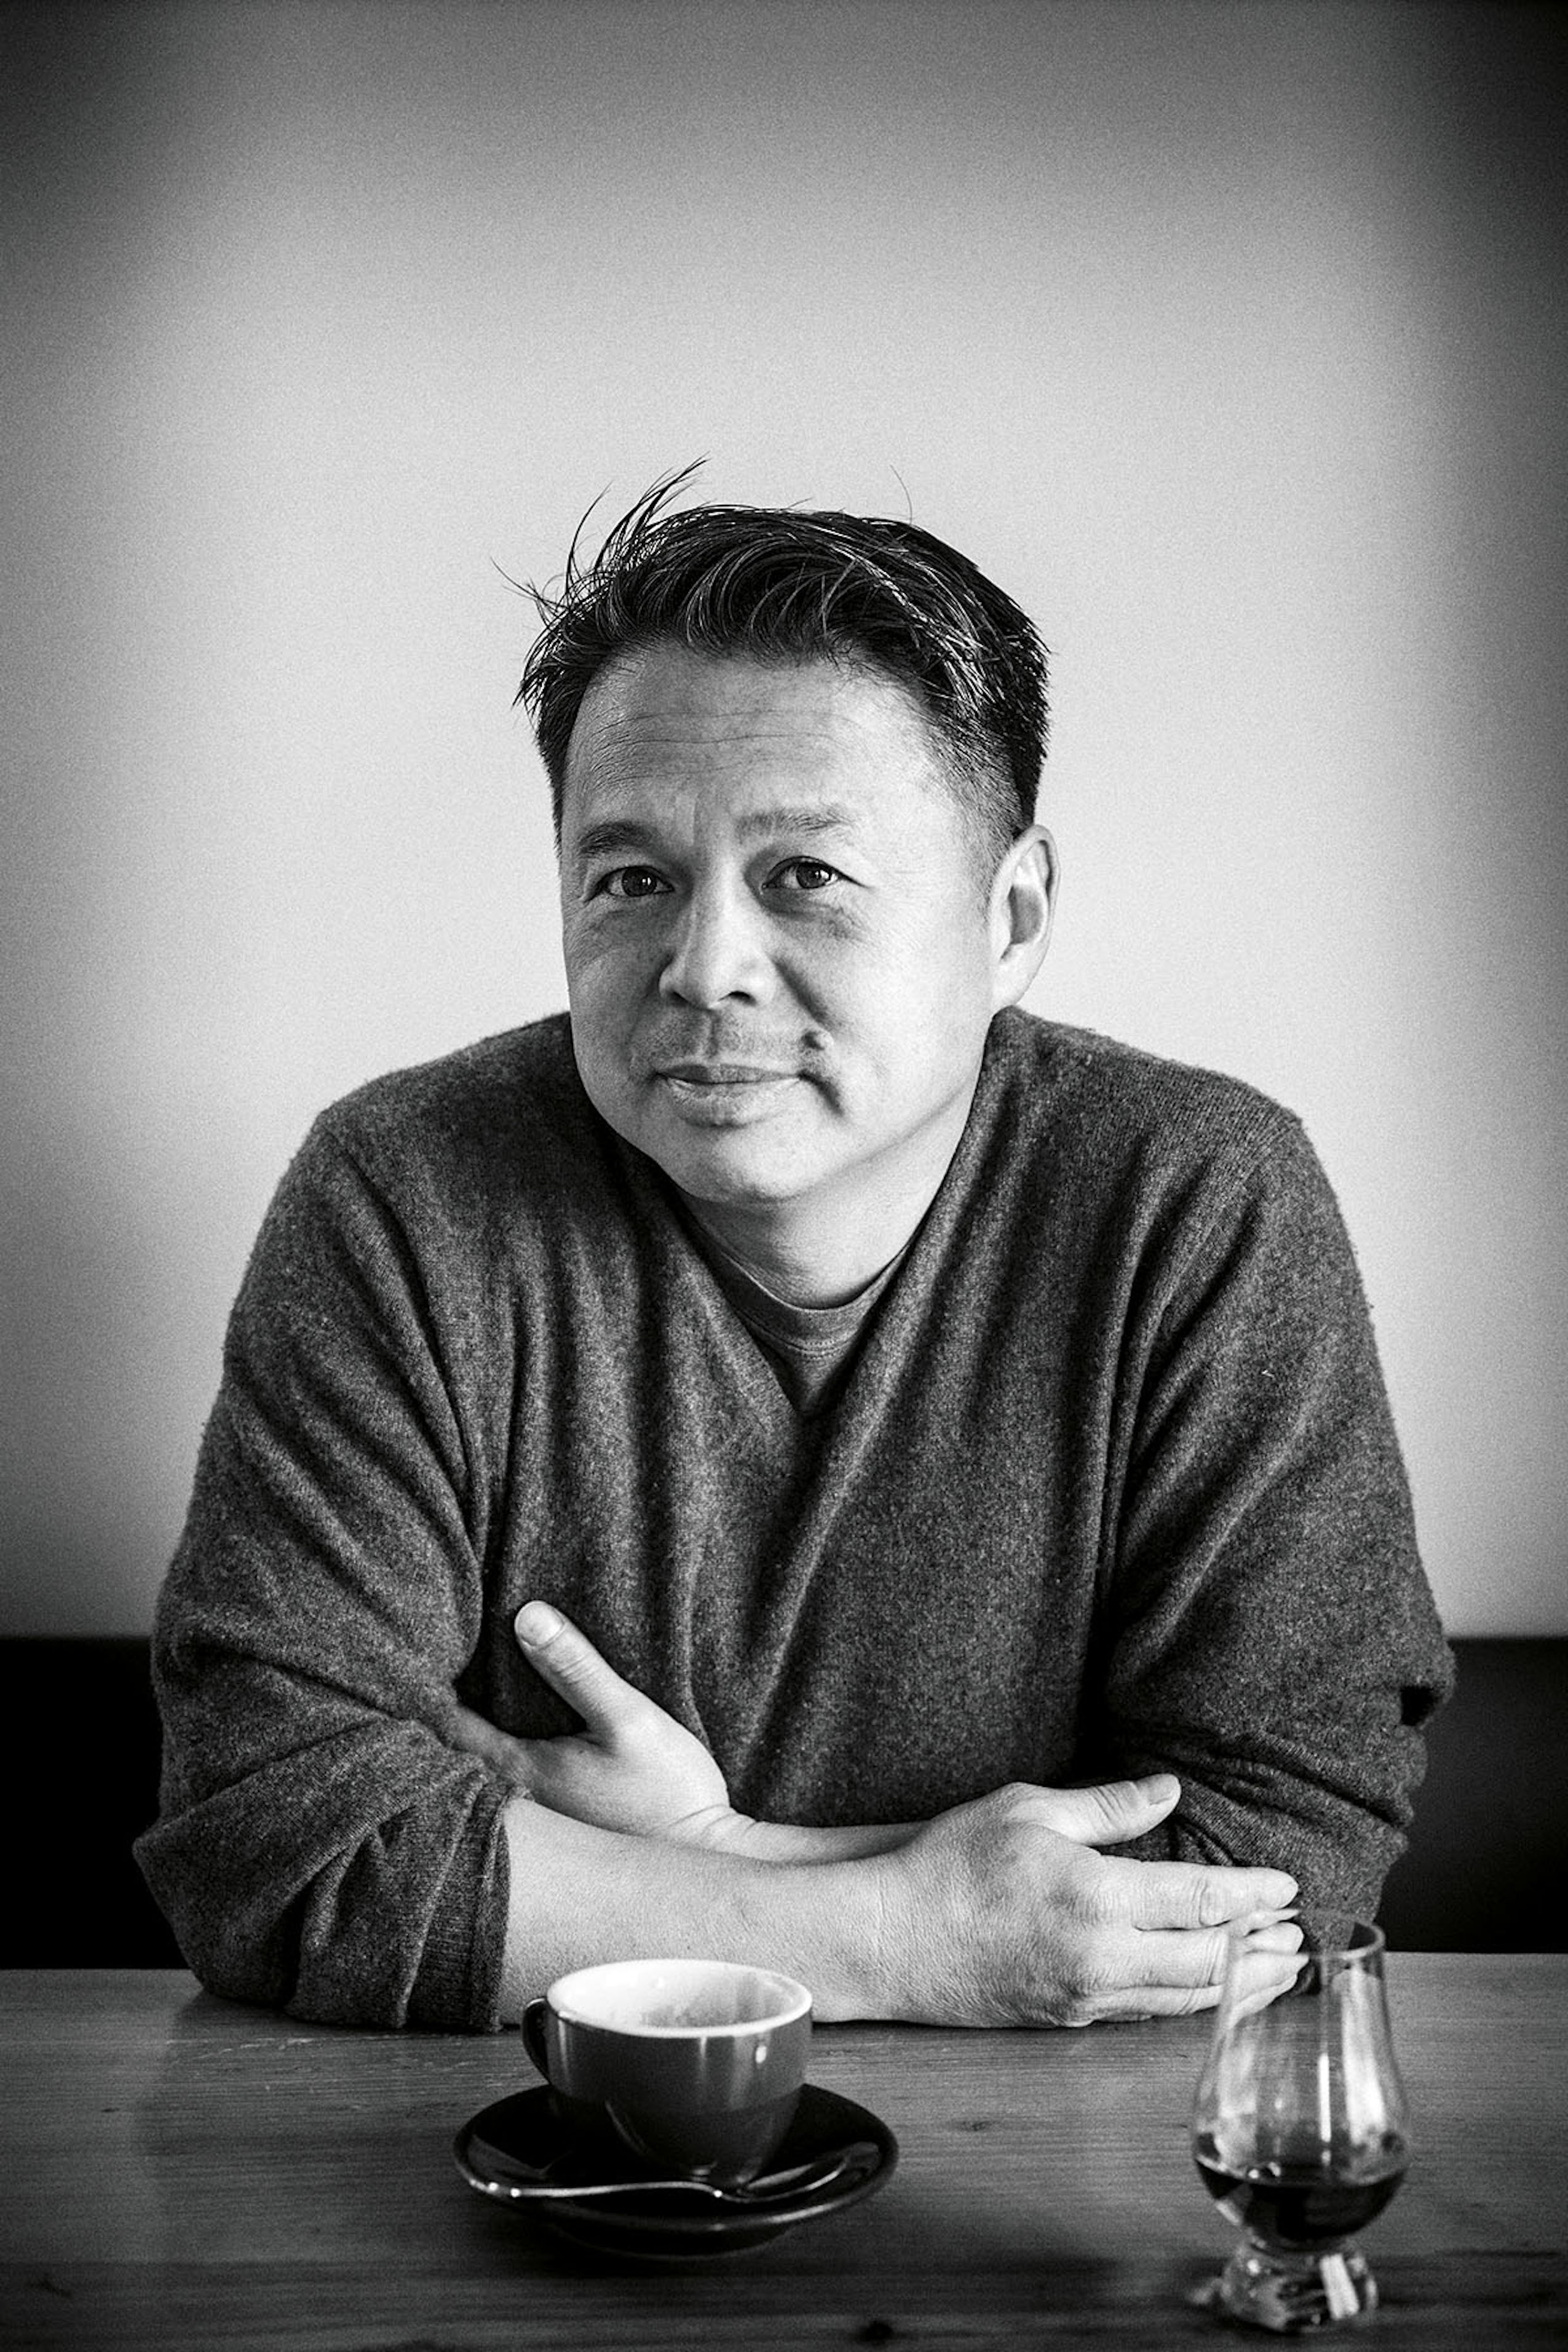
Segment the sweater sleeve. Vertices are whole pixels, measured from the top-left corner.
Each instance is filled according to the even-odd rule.
[[[495,2026],[507,1895],[498,1787],[479,1764],[442,1742],[457,1676],[475,1650],[481,1610],[481,1568],[468,1529],[465,1434],[448,1389],[429,1294],[396,1218],[325,1125],[320,1123],[283,1181],[263,1226],[229,1325],[219,1394],[203,1441],[188,1520],[158,1607],[153,1669],[165,1734],[160,1819],[137,1847],[141,1865],[192,1967],[211,1990],[327,2021],[488,2030]]]
[[[1421,1726],[1451,1687],[1452,1665],[1417,1553],[1409,1495],[1357,1269],[1333,1194],[1299,1125],[1281,1113],[1247,1178],[1225,1184],[1151,1304],[1109,1587],[1100,1752],[1114,1769],[1172,1769],[1184,1785],[1177,1812],[1142,1849],[1194,1859],[1280,1865],[1297,1876],[1304,1901],[1374,1913],[1384,1874],[1401,1851],[1426,1759]]]

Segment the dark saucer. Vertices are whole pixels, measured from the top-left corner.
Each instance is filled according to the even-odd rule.
[[[867,2142],[865,2153],[828,2183],[772,2199],[759,2208],[701,2203],[682,2192],[629,2191],[608,2201],[540,2196],[542,2187],[635,2177],[605,2167],[603,2159],[563,2126],[544,2085],[512,2095],[484,2108],[458,2131],[453,2146],[457,2164],[470,2186],[593,2250],[654,2262],[715,2258],[760,2245],[801,2223],[843,2210],[883,2187],[897,2164],[897,2143],[888,2126],[858,2104],[809,2084],[801,2094],[795,2118],[768,2170],[831,2158],[837,2148]]]

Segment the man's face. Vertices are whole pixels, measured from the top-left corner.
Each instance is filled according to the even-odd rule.
[[[865,1200],[933,1164],[933,1189],[963,1129],[995,1003],[995,919],[976,879],[975,855],[918,704],[896,681],[825,661],[786,667],[656,646],[612,660],[585,695],[571,740],[561,819],[563,939],[575,1052],[586,1090],[604,1118],[695,1201],[737,1205]]]

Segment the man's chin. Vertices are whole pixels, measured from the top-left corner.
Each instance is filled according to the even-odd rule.
[[[694,1085],[671,1086],[657,1079],[638,1085],[597,1086],[591,1067],[584,1076],[597,1111],[623,1139],[659,1167],[671,1182],[693,1200],[736,1205],[787,1202],[812,1189],[829,1153],[821,1126],[827,1112],[816,1088],[799,1080],[773,1086],[700,1089]]]
[[[635,1139],[679,1189],[693,1200],[734,1206],[787,1202],[811,1188],[811,1160],[799,1138],[783,1131],[783,1123],[771,1134],[763,1133],[758,1124],[692,1127],[662,1121]]]

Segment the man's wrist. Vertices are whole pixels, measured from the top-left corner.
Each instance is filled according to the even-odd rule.
[[[510,1882],[500,2013],[514,2021],[525,2002],[556,1977],[595,1961],[678,1953],[751,1959],[796,1977],[812,1988],[817,2015],[826,2021],[891,2016],[887,1895],[878,1858],[802,1862],[791,1869],[723,1847],[600,1830],[515,1798],[502,1811]]]
[[[914,1834],[919,1824],[875,1824],[859,1826],[821,1827],[762,1822],[728,1808],[716,1808],[706,1813],[691,1815],[662,1833],[673,1839],[737,1858],[787,1866],[861,1861],[898,1849]]]

